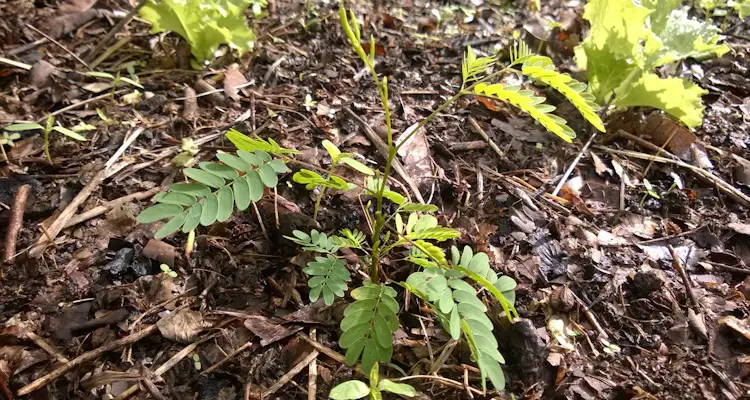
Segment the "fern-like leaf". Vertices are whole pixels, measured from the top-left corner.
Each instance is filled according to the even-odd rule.
[[[475,94],[495,99],[512,104],[533,118],[548,130],[557,135],[567,142],[571,142],[576,136],[575,132],[568,126],[566,121],[560,117],[550,113],[555,107],[544,103],[545,97],[535,96],[533,91],[527,90],[523,90],[518,86],[507,86],[500,84],[490,84],[480,83],[474,87]]]
[[[307,283],[310,290],[309,297],[311,302],[317,301],[322,294],[325,304],[329,306],[333,304],[335,297],[343,297],[347,288],[347,282],[351,281],[351,276],[344,262],[329,255],[326,257],[316,257],[315,261],[309,262],[303,272],[311,276]]]
[[[361,248],[366,238],[364,233],[356,229],[352,230],[347,228],[339,230],[339,234],[342,236],[333,236],[334,241],[339,247],[354,248]]]
[[[418,297],[429,304],[436,314],[441,323],[455,341],[463,335],[480,369],[482,377],[482,386],[486,390],[485,379],[489,377],[494,386],[501,391],[504,386],[504,376],[499,364],[504,363],[504,359],[498,350],[498,343],[492,332],[493,324],[486,314],[487,308],[477,296],[476,290],[470,285],[461,279],[462,274],[456,274],[455,271],[436,268],[428,268],[421,272],[415,272],[408,277],[404,286]]]
[[[459,252],[458,248],[453,245],[451,249],[454,272],[459,272],[466,275],[471,279],[478,283],[489,291],[498,301],[509,319],[519,316],[514,307],[516,282],[511,278],[507,276],[499,276],[490,268],[488,256],[482,252],[474,254],[470,246],[465,246],[463,252]]]
[[[397,210],[400,212],[414,212],[433,213],[438,211],[438,207],[432,204],[409,203],[405,203]]]
[[[510,51],[510,58],[511,66],[521,64],[527,60],[534,55],[530,50],[526,42],[522,41],[516,41]]]
[[[377,362],[389,362],[392,355],[392,334],[399,328],[398,315],[399,306],[395,298],[397,294],[395,290],[383,284],[373,284],[367,281],[363,286],[353,290],[351,294],[356,301],[348,306],[344,312],[344,318],[341,322],[340,327],[343,333],[339,339],[339,346],[346,350],[345,360],[346,364],[351,366],[361,359],[362,370],[368,373]]]
[[[306,190],[312,190],[318,187],[323,187],[338,190],[346,191],[355,187],[355,185],[348,182],[342,178],[332,174],[325,178],[313,171],[302,169],[293,175],[293,180],[297,183],[306,185]]]
[[[496,63],[496,57],[483,57],[477,58],[471,46],[468,46],[462,64],[462,76],[464,84],[477,79],[487,71],[491,67]]]
[[[330,253],[328,254],[336,253],[340,247],[336,242],[332,236],[330,237],[324,233],[313,229],[310,234],[297,230],[293,231],[293,237],[288,236],[284,236],[285,238],[302,246],[303,250],[321,253]]]
[[[194,181],[189,183],[176,183],[171,185],[168,192],[158,194],[154,198],[157,204],[144,210],[136,219],[141,223],[149,223],[164,219],[171,219],[155,233],[155,238],[163,238],[181,229],[185,233],[192,231],[199,225],[208,226],[217,221],[223,222],[230,218],[235,209],[243,211],[253,202],[260,200],[264,192],[264,187],[275,187],[278,182],[277,174],[287,171],[283,161],[273,158],[264,151],[256,150],[252,153],[240,150],[237,156],[220,152],[216,157],[223,163],[209,162],[201,162],[198,168],[187,168],[183,170],[184,175]]]
[[[270,138],[264,140],[259,138],[257,139],[250,138],[249,136],[245,135],[234,129],[230,129],[225,135],[239,150],[243,150],[248,152],[252,152],[259,150],[271,154],[277,155],[296,154],[298,151],[281,147],[277,142]]]
[[[582,116],[594,126],[599,131],[606,132],[602,121],[596,112],[599,108],[592,94],[585,92],[587,86],[571,77],[567,74],[562,74],[556,71],[554,64],[550,58],[536,55],[528,56],[523,63],[521,71],[523,75],[528,76],[544,83],[556,90],[564,96],[578,109]]]

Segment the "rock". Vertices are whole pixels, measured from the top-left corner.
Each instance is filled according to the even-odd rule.
[[[106,265],[103,269],[109,271],[115,279],[121,278],[131,264],[135,251],[133,248],[123,248],[116,252],[115,258]]]
[[[538,383],[547,386],[551,384],[555,375],[552,366],[546,362],[549,354],[546,343],[539,333],[531,320],[526,319],[522,319],[511,326],[508,345],[509,351],[508,353],[509,357],[508,367],[515,373],[519,375],[520,380],[528,386]]]
[[[167,102],[167,98],[161,94],[155,94],[151,96],[144,96],[146,98],[136,104],[136,110],[140,111],[143,115],[147,115],[160,110],[163,105]]]

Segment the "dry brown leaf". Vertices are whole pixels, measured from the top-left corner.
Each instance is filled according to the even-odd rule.
[[[667,116],[663,114],[654,113],[647,118],[645,132],[652,140],[655,145],[662,146],[668,139],[667,149],[679,157],[684,158],[688,156],[691,147],[696,140],[695,135],[689,130]]]
[[[160,319],[156,324],[162,336],[168,339],[176,342],[185,344],[192,343],[201,331],[211,326],[203,320],[203,316],[199,311],[187,310],[181,310],[176,312],[168,314]]]
[[[424,130],[422,129],[412,135],[405,144],[402,145],[398,152],[402,159],[406,171],[413,180],[418,184],[425,178],[432,175],[432,164],[430,156],[430,151],[428,142],[424,134]],[[418,124],[414,124],[405,130],[398,139],[398,144],[411,133],[416,128]]]
[[[73,14],[67,14],[52,18],[44,23],[46,33],[54,39],[58,39],[67,34],[77,29],[92,20],[101,16],[101,12],[94,9],[90,9],[85,11]]]
[[[236,66],[232,66],[226,70],[223,83],[226,96],[231,99],[235,101],[240,101],[240,96],[236,87],[247,83],[245,76],[238,70]]]
[[[302,329],[300,326],[288,326],[281,325],[281,323],[260,315],[251,315],[246,318],[244,325],[245,327],[256,335],[261,338],[261,346],[265,346],[290,336]]]

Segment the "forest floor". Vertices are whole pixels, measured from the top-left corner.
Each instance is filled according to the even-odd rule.
[[[326,138],[376,168],[385,161],[352,113],[380,132],[384,119],[375,87],[342,35],[335,1],[274,1],[266,17],[251,21],[258,38],[255,50],[238,59],[227,51],[202,72],[192,69],[184,43],[175,35],[151,35],[148,24],[137,17],[105,38],[133,5],[121,0],[10,1],[0,3],[2,56],[32,67],[30,71],[3,63],[0,72],[0,122],[45,121],[50,114],[63,126],[84,128],[85,143],[52,132],[49,163],[38,131],[23,132],[0,166],[0,238],[12,237],[2,250],[14,256],[0,271],[0,397],[40,399],[147,398],[203,399],[326,398],[332,386],[358,375],[343,363],[338,341],[341,307],[309,302],[299,249],[281,236],[310,223],[315,194],[292,181],[294,164],[269,199],[223,223],[198,229],[196,250],[186,258],[184,233],[154,241],[159,224],[140,225],[134,220],[161,188],[184,177],[173,163],[187,137],[199,145],[195,160],[211,160],[217,151],[234,149],[223,134],[230,128],[268,138],[300,152],[297,159],[325,169],[330,161],[320,143]],[[579,135],[573,144],[564,143],[515,110],[466,97],[445,110],[412,141],[401,159],[425,200],[440,207],[441,222],[462,232],[456,243],[488,252],[493,269],[518,281],[516,306],[521,318],[511,325],[497,319],[497,335],[506,359],[506,391],[483,393],[467,349],[456,347],[434,376],[426,376],[450,339],[428,314],[404,313],[394,340],[393,367],[381,371],[397,380],[405,372],[422,378],[407,379],[425,398],[736,399],[750,392],[750,201],[750,46],[750,23],[716,17],[734,51],[719,59],[681,64],[679,73],[700,82],[707,91],[704,124],[692,134],[651,109],[608,115],[608,133],[596,136],[560,193],[550,194],[593,133],[564,103],[557,108]],[[353,11],[365,17],[364,32],[375,35],[378,73],[389,78],[394,132],[402,132],[452,96],[460,83],[462,54],[468,44],[484,55],[509,49],[514,32],[574,75],[573,47],[585,32],[581,2],[547,1],[537,13],[525,1],[403,2],[358,2]],[[361,191],[326,195],[317,221],[326,233],[349,227],[367,230]],[[84,75],[90,70],[130,76],[129,66],[144,89]],[[392,279],[403,279],[409,268],[398,260],[385,262]],[[11,220],[18,192],[26,193],[22,225]],[[675,138],[660,153],[668,162],[648,162],[672,133]],[[178,277],[166,277],[158,267],[166,262]],[[646,176],[658,197],[649,195],[640,182]]]

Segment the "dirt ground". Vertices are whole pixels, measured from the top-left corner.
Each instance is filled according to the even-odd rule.
[[[358,375],[342,362],[338,325],[345,300],[330,306],[309,302],[303,266],[309,256],[282,236],[310,226],[315,195],[291,180],[297,165],[281,178],[277,194],[222,223],[198,230],[195,251],[186,258],[184,233],[153,240],[160,224],[139,225],[134,218],[163,186],[184,178],[173,162],[187,137],[200,146],[196,160],[211,160],[217,151],[234,149],[223,135],[230,128],[267,137],[299,152],[299,160],[325,169],[330,161],[320,143],[327,138],[345,151],[362,155],[373,168],[384,160],[352,113],[378,132],[385,122],[375,88],[341,33],[336,2],[324,0],[269,0],[268,16],[250,21],[258,39],[254,50],[240,58],[225,50],[205,71],[192,70],[186,45],[175,34],[153,35],[138,17],[106,36],[134,5],[116,0],[10,0],[0,3],[2,57],[32,66],[31,70],[0,63],[0,122],[45,121],[50,114],[65,127],[90,125],[83,143],[52,132],[48,162],[38,130],[23,132],[0,165],[0,238],[12,237],[11,260],[2,266],[0,293],[0,397],[39,399],[200,399],[325,399],[332,386]],[[593,132],[551,92],[546,95],[579,135],[572,146],[561,141],[513,109],[467,97],[445,110],[409,146],[403,162],[426,200],[440,207],[441,223],[461,230],[456,243],[488,252],[493,268],[516,279],[519,320],[512,324],[497,317],[495,330],[505,357],[506,391],[483,394],[468,349],[458,345],[435,375],[428,376],[435,359],[450,343],[435,319],[415,306],[403,313],[394,340],[393,366],[380,372],[416,386],[422,398],[627,399],[739,399],[750,393],[750,211],[750,102],[749,23],[731,16],[717,19],[733,52],[714,60],[684,62],[679,68],[707,89],[704,125],[691,134],[657,112],[639,109],[607,115],[608,133],[596,137],[557,197],[550,194]],[[505,58],[514,33],[576,76],[573,48],[585,32],[581,1],[549,1],[533,13],[526,1],[357,2],[353,8],[376,41],[377,73],[389,77],[394,132],[400,132],[429,114],[459,88],[462,53],[468,44],[485,56],[499,49]],[[358,194],[334,192],[324,199],[318,222],[326,233],[346,228],[368,229]],[[84,75],[89,69],[130,76],[129,66],[144,90]],[[391,279],[404,280],[412,267],[396,259],[383,261]],[[11,214],[20,192],[27,195],[21,224]],[[674,130],[676,139],[660,151],[670,162],[648,162]],[[638,182],[647,177],[659,198],[649,195]],[[164,262],[178,275],[170,278],[159,269]],[[247,82],[241,90],[216,90]]]

